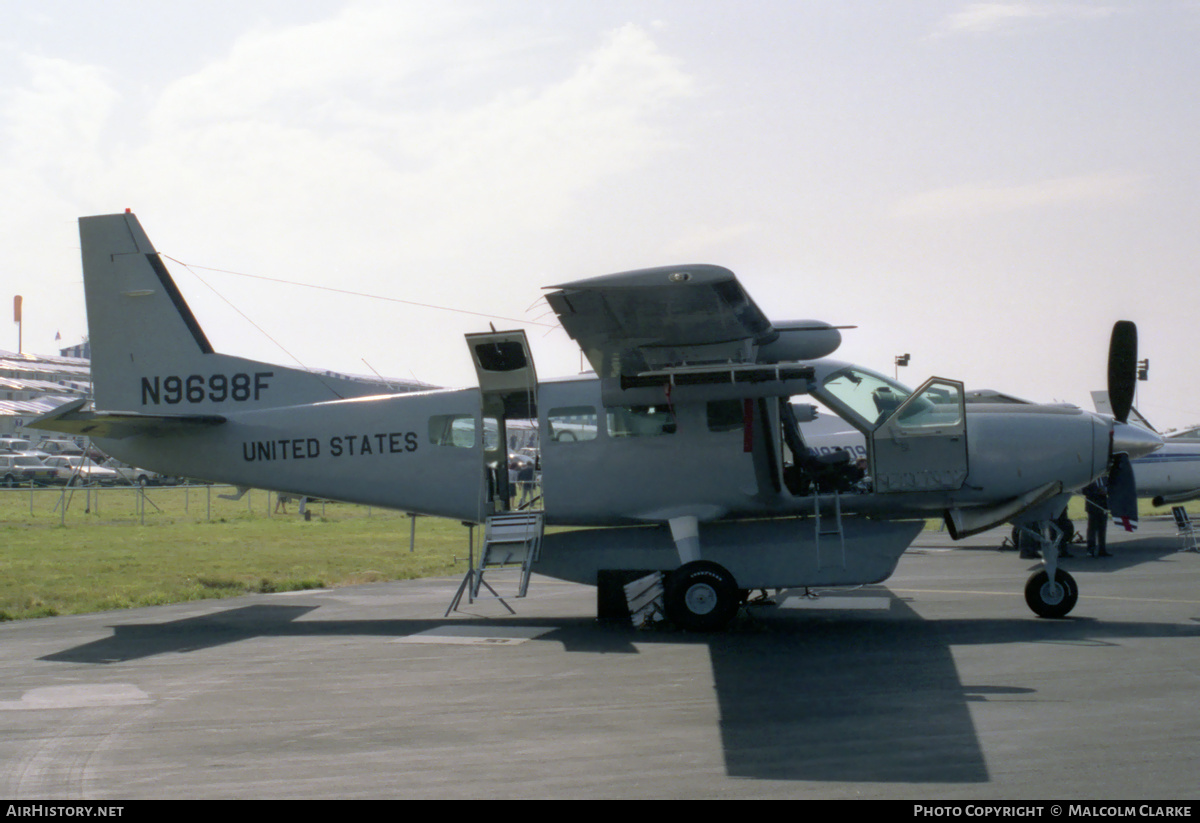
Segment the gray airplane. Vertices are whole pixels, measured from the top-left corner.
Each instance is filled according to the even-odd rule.
[[[866,584],[885,580],[929,517],[943,517],[956,539],[1006,522],[1048,524],[1070,494],[1106,472],[1121,486],[1121,466],[1160,445],[1159,437],[1125,423],[1134,381],[1137,333],[1131,322],[1117,323],[1110,352],[1110,387],[1116,420],[1060,406],[969,403],[961,383],[934,377],[915,391],[871,370],[828,358],[842,339],[836,327],[816,321],[771,323],[728,270],[711,264],[652,268],[553,286],[546,299],[595,369],[595,374],[539,381],[522,331],[467,335],[479,387],[369,395],[361,383],[215,353],[134,214],[80,218],[84,278],[93,358],[94,404],[68,403],[32,423],[40,428],[92,436],[101,448],[125,461],[157,471],[491,524],[510,514],[512,503],[505,432],[509,421],[534,421],[540,438],[542,524],[587,527],[546,534],[528,563],[536,573],[598,586],[602,605],[631,575],[662,573],[666,616],[689,630],[719,629],[735,614],[749,590]],[[856,461],[844,453],[813,457],[805,444],[793,399],[814,398],[864,435],[867,459]],[[1079,591],[1047,540],[1044,566],[1025,585],[1027,603],[1040,616],[1061,617],[1073,608]]]

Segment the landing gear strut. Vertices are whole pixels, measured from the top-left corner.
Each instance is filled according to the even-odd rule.
[[[1041,528],[1018,527],[1021,532],[1034,538],[1040,544],[1044,565],[1043,569],[1034,573],[1027,582],[1025,589],[1025,599],[1032,611],[1040,617],[1049,618],[1063,618],[1076,606],[1079,591],[1076,582],[1068,572],[1058,567],[1059,545],[1064,532],[1055,521],[1042,521]]]
[[[664,591],[664,605],[668,619],[686,631],[707,632],[720,630],[735,616],[742,601],[741,593],[732,574],[719,564],[708,561],[696,560],[685,564],[667,575]]]

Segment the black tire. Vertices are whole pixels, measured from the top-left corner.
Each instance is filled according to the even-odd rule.
[[[1058,587],[1051,587],[1048,573],[1043,569],[1033,574],[1027,582],[1025,589],[1025,599],[1030,608],[1040,617],[1055,619],[1065,617],[1074,607],[1078,599],[1078,587],[1072,576],[1062,569],[1057,569],[1055,577]]]
[[[742,600],[740,591],[732,574],[719,564],[702,560],[688,563],[668,574],[664,591],[664,604],[667,616],[677,626],[687,631],[710,632],[722,629],[736,614]]]
[[[11,488],[17,486],[17,481],[15,476],[11,474],[5,474],[3,482],[5,486]]]

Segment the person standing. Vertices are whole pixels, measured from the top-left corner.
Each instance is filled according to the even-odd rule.
[[[1109,514],[1106,477],[1099,477],[1081,491],[1086,503],[1088,523],[1087,530],[1087,552],[1090,557],[1108,557],[1112,555],[1106,550],[1106,533]]]

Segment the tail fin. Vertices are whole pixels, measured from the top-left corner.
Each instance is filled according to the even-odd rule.
[[[1113,415],[1113,412],[1108,392],[1106,391],[1091,391],[1094,406],[1097,412],[1102,414]],[[1130,413],[1128,419],[1130,423],[1136,424],[1152,432],[1158,432],[1135,408],[1131,407]]]
[[[96,409],[145,413],[208,414],[262,407],[284,406],[392,392],[386,385],[273,365],[216,353],[134,214],[128,213],[79,218]]]

